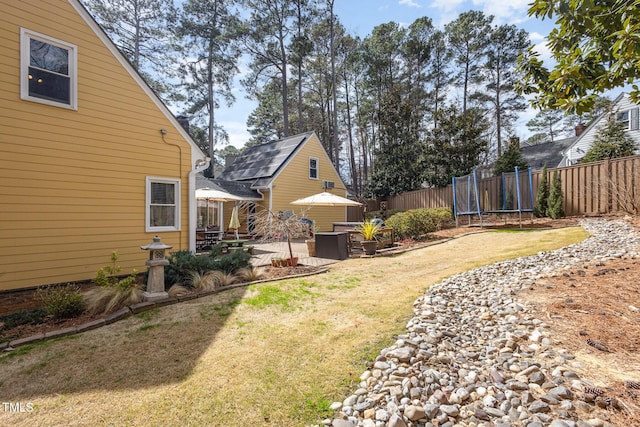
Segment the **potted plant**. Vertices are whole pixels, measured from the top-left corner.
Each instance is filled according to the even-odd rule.
[[[362,244],[363,249],[366,255],[374,255],[376,251],[377,247],[377,243],[376,236],[380,233],[380,228],[379,224],[367,220],[356,228],[356,229],[362,236],[364,240]]]

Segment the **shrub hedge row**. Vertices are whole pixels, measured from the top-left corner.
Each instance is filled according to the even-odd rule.
[[[450,208],[421,208],[419,209],[413,209],[397,213],[392,216],[385,221],[385,226],[393,227],[396,237],[400,239],[412,238],[413,239],[419,239],[424,238],[426,234],[439,230],[447,223],[454,219]]]

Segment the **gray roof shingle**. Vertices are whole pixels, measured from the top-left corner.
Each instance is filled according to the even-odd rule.
[[[218,180],[225,181],[250,181],[253,188],[267,186],[286,162],[291,158],[299,146],[305,142],[313,132],[308,132],[280,140],[250,147],[229,166],[224,171],[218,178]]]
[[[205,177],[201,172],[196,175],[196,189],[205,188],[209,188],[222,191],[247,199],[260,200],[263,198],[261,193],[251,188],[250,183],[242,182],[227,181],[219,179],[210,179]]]
[[[563,152],[576,140],[576,136],[558,140],[551,142],[525,147],[522,147],[522,157],[531,169],[542,169],[545,165],[549,168],[555,168],[559,166],[563,157]]]

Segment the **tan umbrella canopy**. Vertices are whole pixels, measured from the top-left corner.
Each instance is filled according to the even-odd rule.
[[[236,201],[243,200],[242,198],[223,191],[209,188],[204,188],[196,189],[196,199],[204,199],[224,202],[231,201]]]
[[[360,206],[363,204],[356,201],[352,200],[327,192],[315,194],[289,203],[295,205],[314,206]]]
[[[220,202],[224,202],[244,200],[242,198],[231,194],[224,191],[205,187],[202,188],[196,189],[195,193],[196,199],[202,200],[206,200],[207,205],[206,210],[207,216],[206,223],[209,224],[209,201]],[[219,221],[222,222],[222,216],[219,216]]]

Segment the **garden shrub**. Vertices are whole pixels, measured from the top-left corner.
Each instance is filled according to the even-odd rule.
[[[123,269],[116,263],[119,257],[117,251],[113,251],[111,255],[111,264],[99,269],[93,282],[98,286],[87,291],[84,295],[84,300],[88,310],[91,314],[103,313],[113,311],[125,306],[137,303],[143,301],[143,294],[142,287],[137,280],[137,271],[135,270],[128,276],[120,278],[117,274]]]
[[[549,189],[547,167],[546,165],[543,167],[541,180],[537,190],[536,201],[534,208],[534,215],[537,217],[542,217],[546,216],[547,206],[549,195]]]
[[[117,265],[117,261],[119,258],[117,251],[113,251],[111,255],[111,264],[101,268],[97,272],[95,280],[94,278],[94,283],[102,287],[114,287],[125,291],[133,287],[138,287],[137,278],[137,272],[135,269],[129,276],[122,278],[118,278],[118,273],[122,270],[121,266]]]
[[[452,220],[452,214],[450,208],[420,208],[398,213],[389,218],[385,223],[386,226],[393,227],[396,237],[402,239],[408,238],[419,239],[427,234],[441,229],[443,225]]]
[[[180,284],[184,286],[191,286],[191,279],[193,274],[196,273],[203,275],[207,272],[215,269],[215,260],[209,256],[205,255],[197,256],[188,251],[176,251],[170,253],[168,257],[169,265],[165,266],[164,270],[165,280],[165,287],[168,288],[175,284]]]
[[[23,311],[2,316],[0,316],[0,330],[5,329],[11,329],[15,327],[23,325],[38,324],[43,322],[47,312],[45,309],[40,308],[36,309]]]
[[[237,251],[232,253],[217,256],[214,260],[216,262],[216,266],[215,270],[219,270],[228,274],[233,274],[240,269],[245,268],[250,266],[249,259],[250,261],[251,255],[247,252],[241,251]]]
[[[563,204],[563,200],[562,185],[560,175],[558,171],[556,170],[553,175],[548,201],[547,211],[546,212],[547,216],[553,219],[556,219],[564,216]]]
[[[173,252],[168,256],[169,265],[165,267],[165,286],[168,290],[173,284],[179,284],[189,287],[193,287],[193,281],[194,273],[204,277],[208,272],[215,271],[219,271],[229,274],[233,274],[240,269],[249,267],[250,254],[242,251],[238,251],[227,254],[222,254],[222,245],[218,244],[213,247],[209,254],[197,256],[188,251],[179,251]]]
[[[85,309],[83,298],[79,287],[75,285],[65,285],[63,286],[55,286],[40,288],[37,289],[36,294],[37,298],[42,302],[47,313],[57,319],[71,318],[80,315]]]

